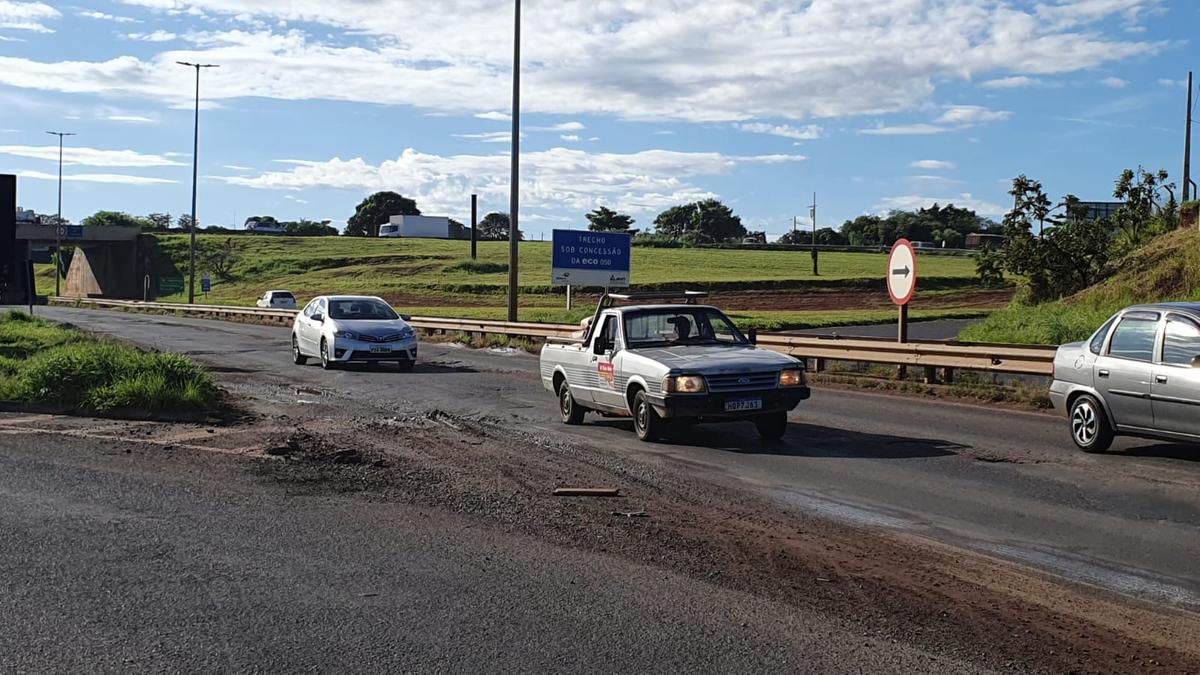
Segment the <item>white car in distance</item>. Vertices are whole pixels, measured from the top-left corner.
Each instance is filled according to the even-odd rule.
[[[256,300],[256,306],[261,308],[276,309],[297,309],[296,297],[289,291],[285,290],[269,290]]]
[[[403,371],[411,371],[417,358],[418,340],[414,330],[406,320],[410,317],[399,315],[382,298],[367,296],[317,296],[295,318],[292,331],[292,349],[294,364],[304,365],[310,357],[319,359],[322,368],[329,369],[337,365],[354,362],[397,362]]]

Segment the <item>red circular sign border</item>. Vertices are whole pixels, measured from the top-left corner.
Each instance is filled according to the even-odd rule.
[[[898,306],[903,306],[909,304],[916,290],[917,274],[918,265],[916,251],[909,240],[905,239],[899,239],[894,244],[889,254],[887,277],[889,281],[887,285],[889,295],[894,304]],[[899,298],[892,292],[892,286],[890,282],[892,258],[897,248],[904,246],[909,249],[912,260],[912,271],[913,279],[911,287],[907,296],[903,298]]]

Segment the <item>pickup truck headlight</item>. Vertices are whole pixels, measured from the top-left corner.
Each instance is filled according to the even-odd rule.
[[[704,393],[706,389],[705,379],[701,376],[695,375],[683,375],[679,376],[668,376],[664,382],[664,391],[671,393]]]
[[[800,386],[805,384],[805,377],[803,369],[786,369],[781,371],[779,378],[779,385],[782,387],[787,387]]]
[[[335,338],[340,338],[353,340],[357,338],[356,334],[354,332],[346,330],[339,330],[334,333]]]

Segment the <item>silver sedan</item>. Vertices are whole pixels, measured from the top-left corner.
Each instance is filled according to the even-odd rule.
[[[296,317],[293,326],[291,343],[294,362],[301,366],[311,357],[319,358],[322,367],[328,369],[342,363],[396,361],[402,370],[412,370],[417,357],[418,339],[414,330],[407,322],[408,317],[398,315],[383,299],[367,296],[317,296]]]
[[[1115,436],[1122,435],[1200,443],[1200,303],[1163,303],[1130,307],[1114,315],[1088,341],[1064,345],[1057,350],[1051,396],[1056,410],[1068,418],[1072,439],[1079,448],[1088,452],[1101,452],[1110,446]]]

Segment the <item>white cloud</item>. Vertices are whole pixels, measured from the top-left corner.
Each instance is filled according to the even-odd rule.
[[[971,209],[982,215],[1000,215],[1004,214],[1004,208],[995,204],[975,198],[971,193],[962,193],[952,197],[930,197],[914,195],[893,196],[884,198],[876,207],[885,210],[906,210],[913,211],[931,206],[935,203],[944,206],[951,204],[963,208]]]
[[[1107,77],[1101,80],[1100,79],[1100,84],[1108,88],[1121,89],[1127,87],[1129,83],[1127,80],[1115,77]]]
[[[879,126],[860,130],[860,133],[870,135],[929,135],[938,134],[950,131],[948,127],[941,126],[924,123],[917,124],[890,126]]]
[[[111,21],[117,23],[141,23],[138,20],[133,18],[108,14],[103,12],[90,10],[88,11],[80,11],[77,16],[98,20]]]
[[[1044,4],[974,0],[970,2],[899,0],[848,2],[765,3],[680,0],[669,3],[604,2],[561,0],[526,15],[528,33],[539,37],[525,45],[524,106],[528,112],[567,115],[591,113],[634,119],[674,119],[701,122],[738,122],[756,119],[803,119],[883,114],[912,109],[930,99],[944,83],[1019,74],[1039,77],[1075,72],[1162,51],[1168,45],[1120,33],[1111,23],[1155,6],[1159,0],[1059,0],[1050,11]],[[477,36],[509,36],[511,13],[503,0],[445,0],[437,3],[389,2],[333,2],[319,0],[125,0],[157,10],[233,19],[250,29],[187,35],[196,47],[185,55],[228,65],[210,78],[209,96],[214,100],[255,96],[291,100],[321,99],[405,105],[453,113],[485,113],[510,95],[510,53]],[[148,57],[118,56],[106,61],[40,61],[16,57],[0,58],[0,84],[51,91],[101,93],[171,102],[186,100],[186,85],[170,72],[170,63],[183,52],[166,51]],[[286,27],[293,21],[330,27],[308,33]],[[380,87],[379,82],[404,82],[404,87]]]
[[[497,111],[489,111],[475,114],[474,117],[487,120],[496,121],[511,122],[512,119],[510,114]]]
[[[948,161],[927,159],[915,161],[910,164],[910,167],[927,170],[947,170],[954,169],[956,165],[952,162]]]
[[[558,131],[562,132],[571,131],[577,131],[586,129],[584,124],[577,122],[568,122],[547,126],[535,126],[527,128],[532,131]]]
[[[759,122],[735,124],[735,128],[746,132],[771,135],[798,140],[812,140],[822,138],[823,130],[821,126],[815,124],[811,124],[800,127],[796,127],[788,125],[773,125]]]
[[[574,149],[558,148],[522,155],[522,205],[532,209],[563,209],[587,210],[601,204],[620,203],[626,211],[644,212],[715,195],[687,181],[692,177],[729,174],[745,163],[776,163],[802,161],[802,155],[773,155],[733,157],[713,152],[683,152],[652,150],[626,154],[588,152]],[[406,195],[411,195],[432,211],[450,212],[462,209],[464,195],[476,192],[485,200],[502,203],[508,198],[509,154],[440,156],[407,149],[396,159],[372,165],[360,158],[319,161],[289,160],[294,169],[266,172],[253,177],[229,176],[222,179],[228,183],[249,188],[295,190],[322,188],[369,190],[394,189],[402,185]]]
[[[560,140],[568,142],[579,142],[581,139],[579,135],[573,134],[564,134],[559,136]]]
[[[128,123],[155,123],[158,121],[149,117],[137,115],[131,115],[113,114],[106,117],[107,120],[112,121]]]
[[[44,25],[43,21],[52,20],[60,18],[62,14],[52,6],[39,2],[18,2],[10,0],[0,0],[0,28],[16,30],[23,30],[41,33],[53,33],[53,30]]]
[[[132,150],[104,150],[87,147],[77,147],[67,146],[63,151],[62,159],[65,165],[78,165],[104,167],[122,167],[129,168],[142,167],[185,166],[187,165],[159,155],[142,154]],[[57,162],[59,158],[59,145],[41,146],[5,145],[0,146],[0,155],[7,155],[53,161]]]
[[[935,121],[940,124],[963,126],[971,126],[983,123],[1007,120],[1011,115],[1011,111],[1001,111],[991,110],[982,106],[974,105],[956,105],[947,106],[945,112]]]
[[[454,137],[467,139],[478,140],[484,143],[511,143],[511,132],[487,132],[485,133],[459,134],[453,134]]]
[[[289,194],[284,195],[284,199],[294,202],[298,204],[307,204],[309,201],[294,196]]]
[[[1179,87],[1181,88],[1186,87],[1186,80],[1182,79],[1178,80],[1175,80],[1167,78],[1161,78],[1156,81],[1159,85],[1167,87]]]
[[[1011,89],[1028,87],[1038,84],[1039,80],[1025,76],[1012,76],[988,80],[981,84],[982,87],[992,89]]]
[[[177,183],[177,181],[151,177],[122,174],[100,173],[86,173],[84,174],[64,174],[61,179],[66,182],[88,182],[114,184],[141,185],[152,185]],[[58,175],[49,173],[34,171],[21,171],[17,175],[24,178],[58,181]]]
[[[239,165],[227,164],[222,167],[229,170],[240,171],[249,171],[253,170],[252,167],[243,166]]]
[[[125,37],[131,40],[149,42],[167,42],[175,40],[179,37],[174,33],[162,30],[156,30],[150,33],[128,33]]]

